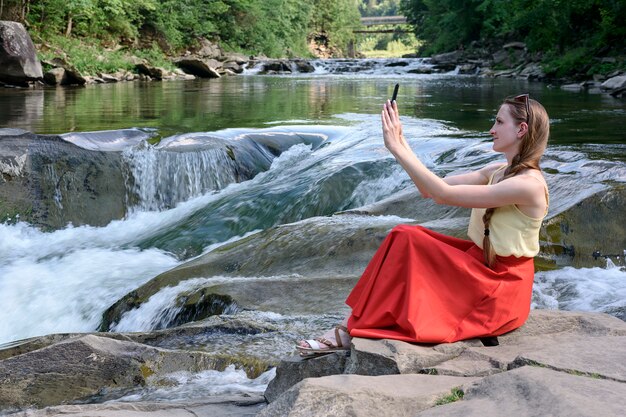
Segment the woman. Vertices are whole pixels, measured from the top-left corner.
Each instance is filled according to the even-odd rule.
[[[403,135],[396,102],[386,102],[382,112],[384,144],[408,174],[424,197],[433,199],[436,203],[472,208],[468,233],[471,240],[463,240],[440,234],[418,226],[401,225],[391,230],[346,301],[353,310],[343,323],[318,339],[299,341],[297,348],[303,356],[349,349],[350,337],[385,338],[424,343],[452,342],[469,338],[498,336],[522,325],[529,315],[534,271],[533,257],[539,252],[539,228],[548,208],[547,186],[539,167],[539,161],[546,147],[549,134],[549,118],[542,105],[525,94],[503,101],[490,132],[493,138],[493,149],[506,157],[507,163],[491,164],[475,172],[440,178],[425,167],[408,145]]]

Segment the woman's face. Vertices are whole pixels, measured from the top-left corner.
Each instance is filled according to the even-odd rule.
[[[498,111],[494,125],[489,131],[493,138],[493,150],[502,153],[514,155],[518,153],[519,148],[521,141],[521,124],[512,117],[510,113],[510,109],[508,104],[503,104]]]

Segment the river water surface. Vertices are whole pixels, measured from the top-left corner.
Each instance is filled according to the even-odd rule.
[[[384,148],[380,131],[380,110],[396,82],[401,83],[398,101],[409,143],[427,165],[442,175],[474,168],[500,159],[490,152],[490,128],[499,103],[506,96],[527,92],[544,104],[552,120],[552,135],[544,162],[550,184],[560,184],[551,191],[551,214],[558,213],[608,186],[626,183],[626,103],[606,95],[565,91],[547,84],[508,79],[487,79],[455,75],[414,75],[398,67],[386,67],[389,61],[375,62],[367,73],[336,74],[332,69],[341,63],[318,63],[314,74],[260,76],[251,71],[243,75],[212,80],[122,83],[72,88],[25,90],[0,89],[0,127],[21,128],[45,135],[136,128],[153,144],[122,144],[124,155],[137,179],[141,199],[128,217],[103,227],[71,227],[46,233],[20,221],[0,224],[0,344],[49,333],[95,331],[105,308],[153,277],[219,245],[273,226],[360,207],[414,186]],[[533,307],[612,312],[626,310],[626,272],[620,268],[624,259],[614,259],[599,267],[557,269],[536,274]],[[298,143],[276,158],[268,156],[272,166],[252,179],[238,184],[222,173],[223,161],[214,160],[205,152],[188,153],[175,160],[164,152],[166,146],[183,145],[203,134],[233,140],[248,134],[273,135],[277,133],[318,135],[317,143]],[[126,401],[208,394],[198,387],[213,387],[210,393],[261,391],[271,374],[253,381],[231,368],[223,373],[178,376],[188,391],[152,392],[127,396]],[[155,328],[155,319],[171,304],[177,293],[160,293],[153,303],[118,323],[118,331],[146,331]],[[295,319],[265,312],[265,319],[281,324]],[[188,180],[183,186],[172,183],[182,176]],[[372,222],[402,221],[382,217]],[[331,322],[339,312],[329,312]]]

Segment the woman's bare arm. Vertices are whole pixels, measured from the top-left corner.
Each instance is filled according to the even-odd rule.
[[[446,181],[428,170],[407,145],[401,133],[401,126],[398,115],[396,103],[387,102],[382,113],[383,133],[386,146],[409,175],[420,191],[433,199],[435,203],[466,207],[481,208],[498,207],[511,204],[530,205],[541,204],[544,194],[543,185],[538,181],[527,181],[524,175],[513,177],[493,185],[487,185],[488,177],[499,165],[492,164],[477,172],[451,177]]]

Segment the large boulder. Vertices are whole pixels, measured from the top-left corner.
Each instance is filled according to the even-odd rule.
[[[23,85],[30,81],[42,79],[43,75],[41,65],[37,57],[34,45],[30,37],[21,23],[8,21],[0,21],[0,81],[14,84]]]
[[[0,135],[0,221],[4,221],[17,215],[23,220],[47,229],[56,229],[64,227],[70,222],[76,225],[88,224],[102,226],[114,219],[123,218],[126,212],[125,202],[127,195],[121,157],[119,153],[93,151],[81,148],[56,136],[43,136],[30,133],[24,133],[17,135]]]
[[[174,64],[176,65],[187,73],[202,78],[219,78],[220,76],[218,69],[222,68],[222,64],[214,59],[207,59],[191,57],[185,57],[174,60]]]

